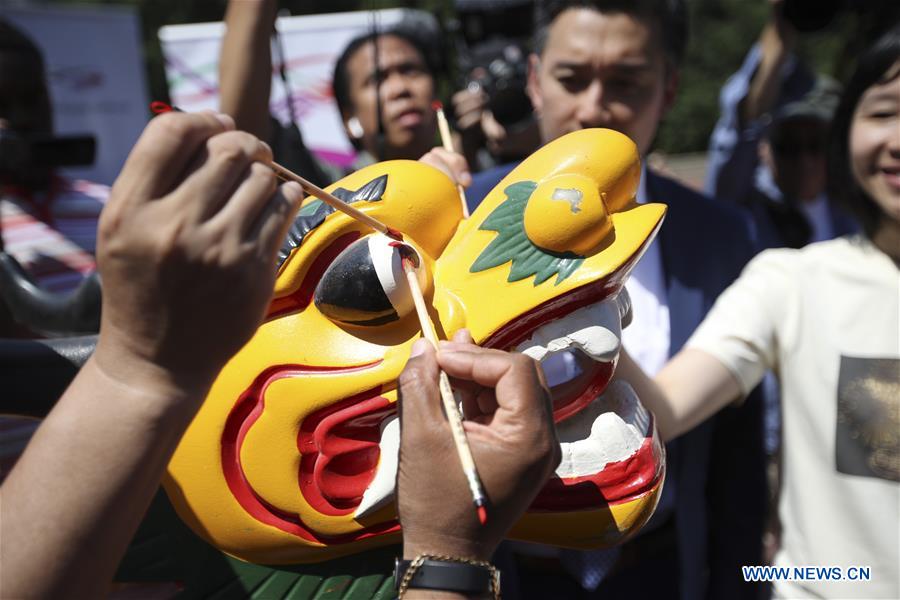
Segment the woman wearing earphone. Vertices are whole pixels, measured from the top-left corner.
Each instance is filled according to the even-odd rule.
[[[271,38],[277,10],[277,0],[231,0],[225,17],[226,29],[220,59],[220,109],[235,118],[238,128],[270,141],[277,160],[324,185],[373,162],[396,159],[421,160],[444,171],[457,183],[468,186],[471,180],[466,161],[461,155],[435,147],[437,124],[431,105],[435,97],[435,68],[428,53],[417,38],[404,30],[393,29],[368,33],[351,40],[336,62],[333,78],[333,92],[347,136],[358,153],[355,161],[344,169],[316,161],[304,146],[298,130],[284,129],[269,114],[271,59]]]

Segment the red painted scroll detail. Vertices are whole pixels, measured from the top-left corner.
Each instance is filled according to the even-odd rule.
[[[297,290],[286,296],[273,299],[267,311],[266,321],[285,314],[305,309],[311,302],[317,285],[328,266],[333,262],[340,253],[360,237],[360,232],[350,232],[339,237],[322,251],[314,260]]]
[[[572,397],[572,393],[564,393],[561,397],[554,393],[553,414],[554,422],[558,423],[579,413],[605,391],[612,377],[617,362],[597,362],[592,365],[593,373],[585,388]]]
[[[379,459],[380,424],[386,417],[395,412],[395,408],[390,401],[379,395],[380,387],[350,397],[308,416],[301,425],[297,440],[298,449],[302,456],[299,472],[300,489],[310,505],[324,515],[343,515],[351,513],[358,506],[367,487],[372,481]]]
[[[658,437],[647,437],[640,448],[631,456],[621,461],[607,464],[600,473],[579,477],[562,479],[556,476],[550,479],[529,509],[559,512],[584,510],[588,507],[619,504],[632,501],[649,491],[656,485],[663,473],[664,459],[663,449]]]
[[[578,309],[603,300],[620,291],[633,266],[644,252],[647,242],[642,249],[605,278],[551,299],[517,317],[494,333],[480,345],[485,347],[506,350],[514,348],[541,325],[556,320],[573,312]]]
[[[325,367],[305,365],[283,365],[270,368],[260,374],[238,400],[226,420],[221,445],[223,475],[232,494],[244,510],[256,520],[308,541],[329,544],[340,544],[400,530],[398,521],[389,521],[372,526],[353,533],[334,536],[323,536],[309,529],[298,515],[280,510],[267,502],[255,492],[247,480],[240,461],[240,450],[247,433],[264,410],[264,400],[267,387],[277,380],[319,373],[350,373],[380,365],[380,361],[352,367]]]

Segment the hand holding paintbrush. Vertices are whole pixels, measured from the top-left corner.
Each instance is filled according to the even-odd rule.
[[[422,554],[443,555],[476,560],[489,560],[497,546],[528,507],[559,463],[560,448],[556,438],[548,392],[542,381],[538,364],[524,355],[476,346],[465,329],[453,335],[453,341],[441,341],[437,352],[426,338],[420,339],[413,345],[411,357],[399,379],[400,427],[400,456],[397,483],[398,510],[403,530],[403,557],[410,560]],[[472,496],[462,471],[450,426],[445,416],[439,392],[441,372],[452,379],[466,409],[466,419],[463,423],[468,445],[473,454],[487,499],[490,516],[486,524],[481,524],[472,510]]]
[[[445,413],[451,428],[455,447],[461,461],[480,523],[483,525],[487,522],[486,499],[470,448],[466,439],[462,423],[462,416],[454,398],[449,379],[444,371],[439,372],[439,389]],[[401,264],[412,295],[423,336],[437,349],[438,341],[428,313],[415,270],[420,267],[418,254],[410,247],[401,243],[394,244],[401,256]]]
[[[309,181],[286,168],[273,160],[265,163],[281,181],[293,181],[299,184],[306,194],[316,197],[337,210],[342,212],[373,229],[398,241],[403,241],[402,234],[340,199]],[[160,101],[155,101],[150,104],[150,111],[157,115],[169,112],[184,112],[177,107],[172,106]]]

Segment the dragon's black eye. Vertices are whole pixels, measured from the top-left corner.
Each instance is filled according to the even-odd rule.
[[[414,307],[411,295],[401,265],[399,251],[390,245],[391,240],[381,234],[368,236],[355,242],[343,251],[326,270],[316,288],[314,301],[318,309],[331,320],[347,324],[371,326],[392,322],[409,313]]]

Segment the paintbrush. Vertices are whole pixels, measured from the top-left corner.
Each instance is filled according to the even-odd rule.
[[[441,101],[435,100],[432,105],[437,117],[438,126],[443,148],[449,152],[455,152],[448,123]],[[464,188],[461,184],[457,184],[457,188],[461,200],[464,218],[469,218],[469,212]]]
[[[483,526],[487,521],[486,497],[465,433],[459,408],[455,400],[447,374],[441,369],[439,373],[439,388],[444,410],[450,424],[454,444],[463,467],[463,471],[470,489],[479,521]],[[423,335],[437,350],[437,337],[428,313],[416,273],[419,263],[418,253],[409,246],[401,243],[392,243],[401,255],[401,264],[410,288]]]

